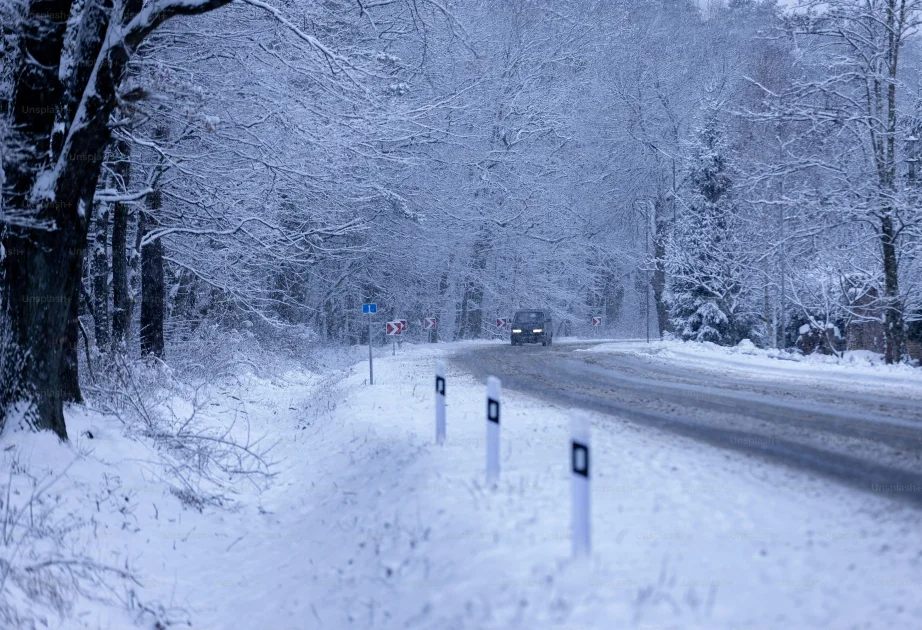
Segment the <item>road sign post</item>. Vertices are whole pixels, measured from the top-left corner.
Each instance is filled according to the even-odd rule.
[[[442,361],[437,361],[436,366],[435,392],[436,402],[436,444],[443,444],[446,437],[446,391],[445,366]]]
[[[393,355],[396,356],[396,337],[400,335],[403,329],[401,322],[398,319],[398,321],[385,322],[385,330],[386,336],[390,336],[393,337]]]
[[[589,556],[591,551],[590,524],[590,425],[588,419],[581,415],[574,415],[571,420],[571,447],[570,451],[572,484],[572,505],[571,522],[572,552],[574,557]]]
[[[500,406],[501,384],[500,379],[490,376],[487,381],[487,437],[486,446],[487,484],[494,484],[499,481],[500,469]]]
[[[433,337],[433,332],[431,332],[437,328],[437,319],[433,317],[429,317],[423,319],[423,328],[428,331],[428,342],[431,343],[433,342],[432,335]]]
[[[592,317],[592,321],[591,323],[593,327],[599,327],[599,330],[601,330],[602,320],[603,318],[600,316],[594,316]],[[599,336],[599,333],[597,333],[597,336]]]
[[[408,326],[407,320],[403,319],[395,320],[395,322],[399,325],[400,329],[398,333],[399,337],[395,338],[398,344],[403,340],[400,338],[403,334],[407,332]]]
[[[373,385],[373,362],[372,339],[372,315],[376,314],[377,310],[377,303],[364,303],[362,306],[362,311],[363,315],[368,317],[368,336],[369,358],[369,385]]]

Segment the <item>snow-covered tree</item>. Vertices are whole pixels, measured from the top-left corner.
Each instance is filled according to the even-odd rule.
[[[724,126],[719,116],[719,107],[715,104],[708,108],[699,127],[691,151],[687,193],[678,219],[675,241],[670,249],[669,268],[671,275],[671,315],[676,331],[683,339],[732,345],[754,334],[743,301],[746,296],[744,264],[738,241],[733,168]]]
[[[813,227],[800,233],[799,238],[829,242],[843,238],[842,245],[871,253],[877,261],[876,283],[880,286],[874,306],[884,322],[887,362],[900,361],[904,351],[905,314],[919,301],[912,274],[904,268],[915,263],[910,253],[916,247],[918,226],[922,218],[913,199],[914,157],[913,109],[906,107],[907,95],[918,90],[919,63],[914,40],[922,23],[922,4],[917,0],[802,0],[787,19],[787,29],[797,50],[798,79],[782,90],[764,89],[774,106],[762,119],[769,124],[790,123],[799,125],[807,141],[792,145],[778,156],[775,171],[809,177],[798,198],[798,219],[810,214]]]

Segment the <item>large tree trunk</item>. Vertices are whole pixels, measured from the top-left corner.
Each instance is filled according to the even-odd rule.
[[[131,320],[131,300],[128,281],[127,240],[129,210],[127,204],[115,203],[113,209],[112,260],[112,290],[113,294],[112,341],[114,347],[122,349],[126,340]],[[113,169],[120,189],[127,191],[130,183],[130,174],[131,143],[119,139],[115,144]]]
[[[6,250],[23,251],[22,255],[7,257],[4,261],[4,302],[8,307],[8,321],[16,344],[26,357],[17,383],[3,383],[0,410],[5,415],[18,406],[26,415],[26,420],[37,428],[52,430],[63,439],[67,438],[62,409],[62,361],[74,296],[79,295],[80,265],[79,257],[73,253],[80,245],[81,236],[85,237],[85,227],[76,222],[76,207],[71,213],[59,212],[58,229],[52,231],[9,228],[3,242]],[[72,214],[74,218],[68,221],[66,214]]]
[[[668,234],[669,220],[667,216],[665,200],[658,198],[655,204],[654,215],[653,255],[654,268],[651,282],[660,338],[666,332],[673,332],[674,330],[668,311],[668,306],[665,299],[666,275],[665,265],[667,236]]]
[[[159,238],[142,246],[141,251],[141,304],[140,327],[140,344],[142,354],[152,354],[160,359],[164,357],[164,329],[165,294],[163,265],[163,242]],[[162,204],[162,195],[160,190],[155,190],[147,199],[150,211],[142,211],[142,233],[145,237],[156,225],[156,215]]]
[[[66,440],[61,384],[63,343],[75,287],[79,280],[91,209],[79,201],[93,196],[105,149],[112,134],[108,123],[116,104],[116,91],[122,81],[129,54],[163,21],[175,15],[203,13],[225,4],[228,0],[209,0],[199,3],[165,3],[133,29],[111,31],[109,20],[115,10],[111,0],[88,4],[73,44],[74,51],[66,72],[62,70],[61,60],[67,20],[60,18],[71,14],[71,0],[29,0],[22,29],[8,143],[18,149],[5,164],[4,213],[22,219],[8,223],[2,235],[3,250],[16,253],[3,258],[2,304],[6,308],[3,334],[16,346],[10,353],[21,359],[21,370],[0,382],[0,427],[14,413],[36,428],[51,430]],[[140,0],[128,0],[117,13],[127,24],[142,7]],[[124,34],[125,41],[107,48],[101,58],[104,34]]]
[[[68,438],[63,415],[63,343],[71,311],[72,300],[81,278],[82,259],[92,207],[80,200],[92,199],[102,162],[102,154],[111,134],[107,123],[115,105],[115,93],[128,58],[125,48],[112,49],[102,71],[93,72],[108,24],[108,13],[98,4],[80,32],[68,84],[63,86],[59,73],[66,21],[57,17],[72,12],[69,0],[32,0],[23,30],[22,51],[14,96],[13,143],[33,150],[11,162],[7,178],[9,185],[5,206],[33,216],[42,226],[18,225],[8,226],[3,238],[4,248],[22,253],[3,259],[4,298],[11,335],[25,359],[17,381],[0,383],[0,415],[4,421],[15,409],[35,428],[54,431],[62,439]]]
[[[80,300],[83,293],[84,280],[83,269],[84,262],[83,249],[78,254],[79,258],[78,277],[73,289],[68,316],[61,367],[62,401],[67,402],[83,403],[83,398],[79,383],[79,367],[78,352],[80,328],[79,313]],[[94,189],[90,188],[84,191],[84,196],[80,203],[88,215],[93,203]]]
[[[906,1],[888,0],[886,9],[887,47],[886,60],[889,78],[886,84],[887,92],[886,149],[878,163],[886,166],[878,171],[884,174],[883,187],[888,200],[896,190],[897,161],[896,140],[900,114],[897,106],[898,60],[905,33],[912,28],[913,17],[905,21]],[[904,331],[903,308],[899,293],[899,263],[897,236],[893,222],[893,207],[888,207],[881,218],[882,255],[885,281],[886,312],[885,316],[886,362],[890,364],[898,362],[902,359],[904,351]]]
[[[483,306],[484,290],[482,280],[478,274],[468,295],[467,304],[467,333],[470,339],[475,339],[483,337]]]
[[[116,203],[113,208],[113,220],[111,253],[112,257],[112,286],[113,300],[112,323],[112,343],[115,348],[119,348],[124,345],[130,323],[130,297],[128,285],[127,247],[128,209],[124,204]]]
[[[61,368],[61,377],[62,399],[65,402],[83,403],[83,399],[79,383],[79,367],[78,354],[80,321],[79,320],[79,305],[82,289],[82,272],[77,283],[75,282],[70,304],[65,338],[63,338],[64,346]]]
[[[109,344],[109,304],[108,281],[109,268],[107,255],[108,241],[109,208],[106,203],[96,218],[92,261],[94,330],[96,347],[101,350],[107,349]]]
[[[888,364],[899,362],[902,358],[904,351],[904,332],[903,309],[899,294],[898,263],[896,248],[896,238],[892,218],[886,214],[881,221],[881,232],[882,248],[885,282],[885,303],[886,309],[885,316],[886,360]]]
[[[767,282],[763,288],[763,320],[765,327],[765,334],[764,339],[776,347],[777,343],[775,328],[775,314],[773,306],[771,285]],[[766,273],[766,279],[770,275]]]
[[[39,226],[24,224],[8,226],[3,239],[4,248],[22,253],[3,260],[3,288],[10,334],[25,359],[17,381],[0,383],[0,415],[4,418],[17,409],[30,425],[67,437],[62,402],[64,395],[73,396],[73,384],[64,382],[75,374],[62,363],[74,294],[78,295],[85,243],[93,204],[81,202],[92,198],[109,132],[107,124],[115,103],[115,92],[126,57],[125,51],[111,52],[111,59],[122,59],[107,65],[104,72],[92,73],[109,22],[101,4],[91,9],[75,44],[76,52],[66,86],[59,72],[66,22],[58,17],[72,12],[69,0],[33,0],[29,5],[21,42],[22,50],[13,101],[13,144],[30,149],[12,161],[7,181],[11,184],[5,206],[33,217]],[[85,91],[91,76],[95,82]]]
[[[467,284],[465,283],[462,295],[462,300],[460,310],[460,316],[458,322],[456,339],[466,339],[466,330],[468,319],[468,308],[469,294],[470,290]]]
[[[478,239],[473,246],[471,270],[468,275],[465,288],[461,319],[461,328],[459,332],[459,337],[473,339],[482,337],[484,316],[483,309],[483,302],[485,294],[483,277],[485,273],[490,244],[490,237],[487,229],[482,226]]]
[[[21,39],[20,65],[13,99],[11,146],[24,147],[24,153],[8,161],[6,177],[7,192],[4,206],[35,218],[39,222],[54,224],[54,229],[36,229],[27,225],[7,225],[3,235],[3,247],[9,253],[3,260],[3,297],[10,337],[24,360],[19,374],[0,385],[0,416],[4,422],[13,412],[22,413],[25,421],[39,429],[50,429],[66,440],[66,432],[62,410],[61,361],[66,324],[79,272],[75,253],[82,245],[79,238],[80,220],[75,203],[49,195],[53,190],[34,195],[38,174],[48,167],[55,118],[64,89],[58,74],[66,22],[56,17],[70,14],[70,0],[38,1],[29,4]]]

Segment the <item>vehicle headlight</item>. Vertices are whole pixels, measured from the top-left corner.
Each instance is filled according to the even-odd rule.
[[[515,333],[520,333],[522,332],[521,329],[513,329],[512,332]]]
[[[533,333],[540,333],[544,330],[540,329],[535,329],[534,328]]]

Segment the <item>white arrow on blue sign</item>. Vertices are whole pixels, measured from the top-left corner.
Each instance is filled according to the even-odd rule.
[[[362,314],[376,314],[377,310],[377,303],[366,303],[362,305]]]

